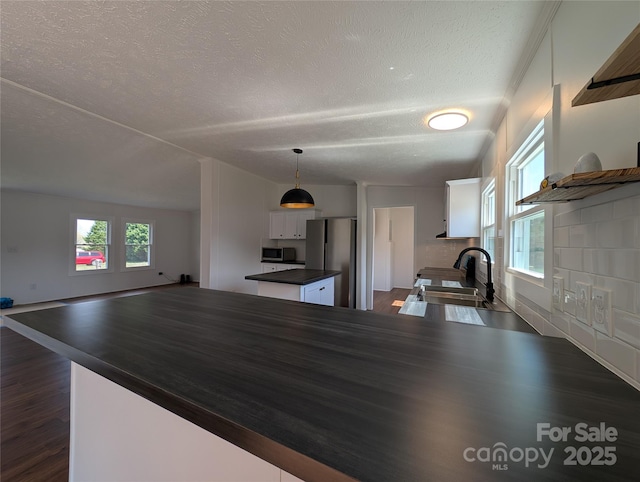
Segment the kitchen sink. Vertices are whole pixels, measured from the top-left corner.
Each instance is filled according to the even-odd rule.
[[[510,312],[511,310],[499,300],[495,298],[493,302],[487,301],[477,288],[437,286],[433,286],[421,285],[419,293],[417,295],[417,300],[436,304],[465,306],[494,311]]]

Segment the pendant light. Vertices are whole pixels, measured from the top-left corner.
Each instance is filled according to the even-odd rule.
[[[302,149],[296,148],[292,150],[296,155],[296,183],[294,188],[286,192],[282,197],[280,203],[281,207],[290,208],[309,208],[315,205],[314,201],[310,193],[305,190],[300,188],[299,180],[298,161],[299,154],[303,153]]]

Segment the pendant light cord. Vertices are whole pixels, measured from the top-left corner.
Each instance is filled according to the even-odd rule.
[[[299,188],[300,187],[299,178],[299,153],[296,153],[296,181],[295,188]]]

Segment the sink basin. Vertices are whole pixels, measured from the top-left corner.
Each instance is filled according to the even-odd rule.
[[[487,310],[507,312],[511,311],[509,308],[497,299],[492,302],[487,301],[477,288],[454,287],[438,286],[430,286],[422,285],[417,296],[418,300],[436,304],[467,306]]]
[[[475,307],[482,307],[483,298],[478,294],[478,290],[474,288],[458,288],[436,287],[425,287],[428,289],[422,289],[418,296],[419,300],[420,298],[428,303],[443,304],[451,304]]]

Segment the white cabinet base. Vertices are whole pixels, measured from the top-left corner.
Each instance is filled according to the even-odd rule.
[[[305,302],[330,306],[334,306],[335,298],[335,286],[334,277],[325,279],[304,285],[298,285],[261,281],[258,282],[258,295],[288,300]]]
[[[70,481],[114,482],[164,481],[253,482],[257,481],[276,482],[283,480],[296,481],[300,480],[269,463],[83,367],[71,362],[71,408]]]

